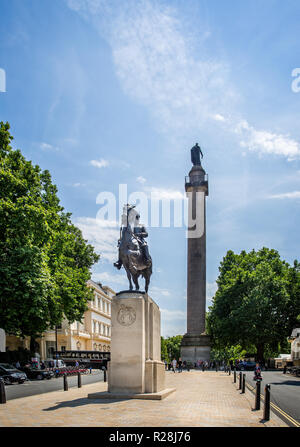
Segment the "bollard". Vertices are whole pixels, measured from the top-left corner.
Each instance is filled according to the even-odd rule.
[[[0,404],[5,404],[6,402],[6,395],[5,386],[4,382],[2,378],[0,378]]]
[[[82,387],[81,376],[80,372],[78,372],[78,388],[81,388]]]
[[[64,391],[68,391],[68,387],[67,374],[64,374],[63,377]]]
[[[229,367],[229,372],[228,370],[229,373],[229,377],[231,374],[231,364]]]
[[[236,368],[234,368],[234,383],[236,383]]]
[[[264,420],[268,421],[269,419],[270,421],[270,384],[266,384],[265,389],[265,394],[264,411]]]
[[[245,393],[245,383],[246,379],[245,381],[246,377],[246,374],[243,374],[242,381],[242,393]]]
[[[256,383],[256,389],[255,406],[255,410],[260,410],[260,402],[261,386],[261,382],[258,380]]]
[[[104,382],[108,381],[107,380],[106,368],[104,366]]]
[[[241,390],[242,386],[242,372],[240,372],[239,375],[239,388],[237,389]]]

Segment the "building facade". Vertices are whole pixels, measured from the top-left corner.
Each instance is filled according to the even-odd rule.
[[[115,292],[107,286],[103,286],[99,283],[89,280],[87,284],[93,291],[94,299],[88,303],[88,309],[84,314],[82,322],[76,322],[69,324],[67,320],[63,321],[61,326],[55,330],[50,330],[45,332],[42,337],[36,340],[39,347],[38,352],[42,360],[53,358],[53,354],[56,349],[56,343],[58,351],[70,350],[87,351],[95,351],[110,352],[111,328],[111,302]],[[29,337],[23,339],[13,336],[6,336],[6,346],[11,350],[15,350],[20,347],[29,349],[30,343]]]
[[[291,344],[291,357],[294,366],[300,366],[300,328],[295,328],[292,332],[291,337],[290,335],[289,341]]]

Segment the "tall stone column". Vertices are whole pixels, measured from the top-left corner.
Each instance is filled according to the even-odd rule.
[[[198,360],[209,360],[210,356],[210,341],[209,336],[205,334],[206,291],[206,205],[205,201],[208,194],[208,181],[206,173],[201,164],[194,165],[189,173],[185,183],[185,188],[188,199],[189,222],[187,236],[187,297],[187,332],[183,338],[181,348],[181,354],[182,360],[194,363]]]

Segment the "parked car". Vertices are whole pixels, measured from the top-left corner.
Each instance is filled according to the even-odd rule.
[[[25,365],[22,369],[26,374],[29,380],[30,379],[34,379],[41,380],[48,379],[48,380],[55,376],[53,371],[44,370],[32,367],[26,366]]]
[[[25,380],[27,380],[27,376],[24,372],[17,369],[12,365],[7,363],[0,363],[0,375],[2,378],[5,384],[20,383],[24,383]]]
[[[244,370],[253,371],[255,368],[256,364],[257,363],[248,361],[249,362],[242,362],[237,365],[237,370],[244,371]]]

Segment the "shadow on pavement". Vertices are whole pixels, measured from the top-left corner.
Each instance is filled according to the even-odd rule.
[[[54,411],[61,408],[72,408],[81,406],[89,404],[111,404],[111,403],[123,401],[129,399],[104,399],[100,401],[99,399],[80,398],[70,401],[58,402],[55,406],[43,409],[43,411]],[[106,408],[104,409],[108,409],[110,408]]]
[[[294,380],[287,380],[283,382],[268,382],[272,385],[285,385],[300,386],[300,381]]]

